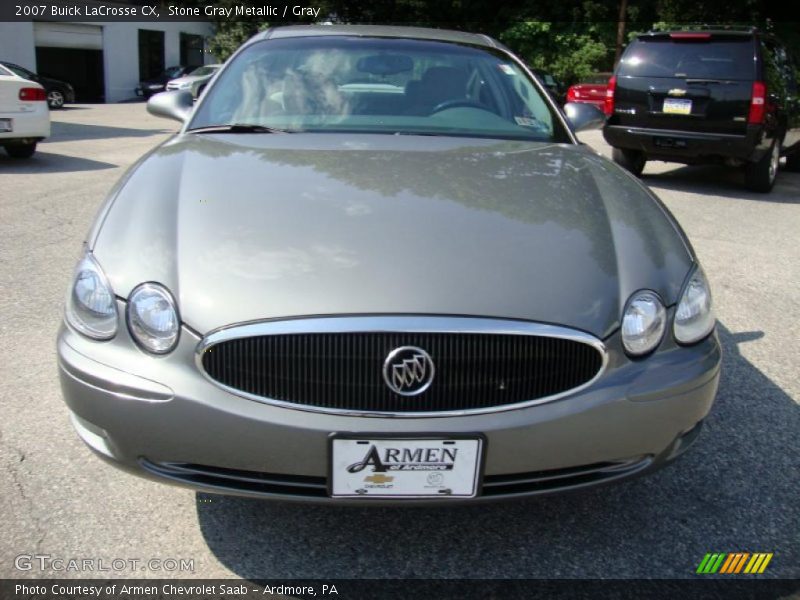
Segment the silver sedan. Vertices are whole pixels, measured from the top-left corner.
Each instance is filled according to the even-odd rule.
[[[141,159],[116,185],[95,220],[71,283],[58,344],[61,384],[77,433],[99,456],[135,474],[213,492],[281,499],[360,504],[483,501],[582,488],[650,472],[680,455],[696,437],[716,395],[721,360],[708,283],[683,230],[656,197],[633,177],[576,141],[575,131],[602,124],[602,115],[590,105],[567,105],[562,113],[524,63],[486,35],[384,26],[283,27],[259,34],[235,53],[194,106],[189,91],[164,92],[149,100],[149,111],[184,122],[179,133]]]

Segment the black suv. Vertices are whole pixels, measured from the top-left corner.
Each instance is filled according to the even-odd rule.
[[[655,32],[640,35],[628,46],[609,84],[606,101],[606,113],[610,115],[603,130],[604,137],[613,148],[613,160],[638,176],[649,159],[692,164],[717,162],[744,168],[746,185],[753,191],[770,192],[776,178],[780,156],[787,156],[788,170],[800,170],[800,100],[798,93],[796,68],[783,46],[771,35],[751,29],[745,31],[729,30],[706,30]]]

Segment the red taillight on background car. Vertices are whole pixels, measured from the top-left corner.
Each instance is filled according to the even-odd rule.
[[[579,94],[575,88],[575,86],[571,86],[568,88],[567,95],[567,102],[575,102],[576,100],[579,96]]]
[[[605,98],[604,101],[604,113],[607,115],[612,115],[614,111],[615,98],[614,98],[616,83],[616,77],[612,76],[609,80],[607,85]]]
[[[759,124],[763,123],[766,105],[766,87],[764,83],[760,81],[754,81],[752,88],[752,94],[748,120],[748,124]]]
[[[36,101],[46,101],[47,98],[45,90],[40,88],[27,87],[29,88],[21,88],[19,91],[19,100],[27,102]]]

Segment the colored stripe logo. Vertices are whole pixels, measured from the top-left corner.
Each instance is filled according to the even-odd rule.
[[[757,553],[735,552],[733,553],[707,553],[697,567],[696,573],[701,574],[759,574],[764,572],[767,566],[773,557],[773,553]]]

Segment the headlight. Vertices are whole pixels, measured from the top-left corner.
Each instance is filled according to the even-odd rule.
[[[628,301],[623,314],[622,325],[622,339],[625,350],[631,355],[636,356],[643,355],[653,350],[661,341],[666,325],[666,310],[658,295],[654,292],[647,290],[641,290],[633,294]]]
[[[129,297],[127,311],[127,322],[131,334],[138,344],[146,350],[156,354],[164,354],[170,352],[176,345],[179,335],[179,320],[175,303],[170,293],[161,285],[154,283],[146,283],[140,285],[133,290]]]
[[[699,341],[711,333],[715,324],[715,319],[712,308],[712,299],[710,289],[702,270],[698,267],[691,276],[684,289],[677,308],[674,320],[674,336],[679,343],[688,344]]]
[[[98,263],[91,254],[87,253],[80,261],[76,267],[72,285],[67,296],[65,315],[67,322],[74,328],[86,336],[99,340],[106,340],[114,337],[117,331],[118,318],[115,295],[108,281]]]

